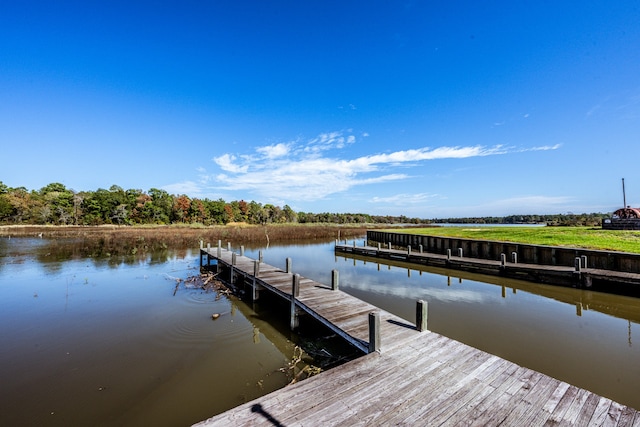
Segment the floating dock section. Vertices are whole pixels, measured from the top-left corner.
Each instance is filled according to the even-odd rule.
[[[394,260],[423,265],[440,267],[491,275],[496,275],[529,281],[640,297],[640,254],[521,244],[509,242],[501,242],[374,231],[369,230],[367,234],[367,240],[364,246],[336,243],[335,252],[349,253],[362,256]]]

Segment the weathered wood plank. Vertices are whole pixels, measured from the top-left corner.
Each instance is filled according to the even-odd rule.
[[[415,388],[417,384],[441,366],[438,362],[417,360],[413,364],[403,366],[391,361],[392,368],[387,371],[386,379],[378,375],[368,380],[365,387],[356,387],[351,390],[353,394],[346,400],[339,395],[337,399],[331,398],[326,406],[319,408],[314,415],[314,419],[325,425],[335,425],[336,423],[351,424],[350,420],[362,420],[366,413],[382,403],[387,404],[389,399],[381,399],[380,391],[388,385],[388,381],[400,380],[403,384],[397,389],[407,391]],[[354,411],[339,412],[343,402],[346,402],[349,408],[358,409]],[[416,375],[408,375],[407,369]],[[379,413],[375,409],[373,413]],[[398,393],[402,395],[406,393]]]
[[[504,380],[493,386],[487,383],[486,388],[492,392],[477,402],[478,403],[470,402],[467,406],[462,407],[447,420],[443,425],[448,426],[472,426],[470,425],[482,426],[489,425],[487,417],[495,415],[495,409],[499,407],[498,403],[501,397],[505,396],[506,390],[512,387],[519,379],[512,375],[507,375]],[[505,366],[505,372],[513,372],[512,366]]]
[[[576,386],[569,386],[564,393],[553,410],[546,424],[544,425],[555,425],[560,424],[565,413],[576,397],[579,390]]]
[[[507,381],[510,385],[504,388],[500,387],[503,390],[492,408],[486,413],[482,414],[479,418],[479,422],[475,422],[471,425],[496,425],[504,423],[506,419],[510,416],[517,405],[522,403],[530,392],[531,388],[535,387],[538,383],[541,376],[524,368],[520,367],[512,374],[515,381]]]
[[[533,427],[544,425],[550,416],[550,414],[541,410],[540,409],[557,388],[560,381],[555,379],[538,374],[530,380],[531,381],[522,388],[529,391],[522,396],[521,402],[512,402],[513,409],[504,420],[505,424],[516,423],[520,423],[529,425]],[[533,383],[534,382],[537,378],[537,382]]]

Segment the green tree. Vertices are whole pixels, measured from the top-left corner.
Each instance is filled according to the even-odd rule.
[[[40,219],[45,223],[69,224],[73,222],[73,199],[74,193],[70,190],[60,183],[51,183],[39,190],[39,194],[42,204],[40,211]]]
[[[152,199],[152,204],[149,208],[149,214],[153,223],[160,224],[167,224],[170,222],[173,208],[173,197],[164,190],[154,188],[150,188],[149,193]]]
[[[198,199],[193,199],[191,202],[190,209],[188,215],[192,222],[201,223],[201,224],[210,225],[210,221],[209,217],[208,212],[202,200]]]
[[[214,224],[225,224],[228,222],[226,216],[225,210],[226,202],[220,198],[219,200],[213,201],[207,199],[203,202],[209,214],[210,221]]]
[[[21,223],[30,220],[34,203],[33,203],[31,194],[23,187],[13,189],[4,195],[7,201],[11,206],[11,212],[9,218],[13,223]]]
[[[282,212],[284,220],[289,223],[293,223],[297,222],[297,214],[290,206],[286,205],[283,208]]]

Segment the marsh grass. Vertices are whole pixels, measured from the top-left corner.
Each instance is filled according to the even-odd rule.
[[[460,226],[462,227],[440,227],[423,229],[417,228],[409,230],[393,230],[399,232],[447,237],[456,237],[483,240],[516,242],[527,244],[581,248],[590,249],[640,253],[640,231],[604,230],[600,228],[587,227],[486,227]]]
[[[207,227],[203,226],[150,226],[132,227],[104,226],[94,227],[72,226],[0,226],[0,236],[9,237],[40,237],[47,240],[47,254],[54,254],[61,259],[83,256],[99,257],[130,256],[140,257],[170,249],[174,250],[195,249],[199,247],[201,241],[216,246],[219,239],[225,244],[230,241],[233,245],[261,246],[269,243],[308,242],[330,241],[337,238],[348,239],[363,236],[366,232],[366,226],[310,225],[275,225],[257,226],[243,224]]]

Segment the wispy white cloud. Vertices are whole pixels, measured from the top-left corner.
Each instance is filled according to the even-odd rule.
[[[556,150],[562,147],[562,144],[556,144],[549,146],[550,145],[534,147],[520,149],[519,152],[536,151],[543,151]]]
[[[307,142],[304,147],[303,150],[308,153],[316,153],[327,150],[344,148],[348,144],[353,144],[356,140],[354,135],[350,134],[345,136],[344,132],[338,131],[337,132],[323,133],[312,139]]]
[[[560,145],[523,148],[502,145],[488,146],[483,145],[430,147],[371,154],[348,159],[345,149],[358,141],[352,130],[323,133],[308,140],[301,139],[284,143],[279,143],[255,148],[253,153],[245,155],[225,153],[212,159],[221,171],[209,177],[209,181],[214,182],[217,190],[234,191],[243,191],[257,196],[260,200],[272,202],[273,200],[306,201],[320,200],[335,194],[345,192],[355,187],[405,180],[412,175],[397,170],[400,166],[404,171],[420,165],[427,161],[446,159],[459,159],[499,155],[528,151],[557,149]],[[401,196],[420,204],[433,195],[423,193]],[[369,201],[376,203],[395,203],[401,195],[394,198],[375,198]],[[207,180],[206,174],[201,173],[201,183]],[[363,132],[362,137],[369,135]]]
[[[220,156],[213,159],[216,164],[218,164],[222,170],[227,171],[233,173],[246,173],[248,169],[248,165],[239,166],[235,163],[236,159],[236,156],[229,154],[224,154]]]
[[[408,194],[404,193],[386,197],[374,197],[370,199],[370,203],[375,203],[395,205],[404,205],[402,206],[418,204],[423,205],[430,200],[431,200],[440,196],[437,194],[421,193],[413,194]]]
[[[256,148],[256,151],[261,154],[265,157],[269,159],[273,159],[284,156],[289,153],[289,144],[281,143],[271,145],[262,147]]]

